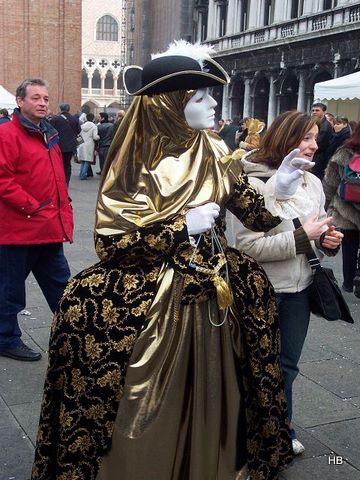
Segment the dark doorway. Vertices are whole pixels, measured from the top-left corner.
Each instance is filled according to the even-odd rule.
[[[282,84],[280,96],[280,113],[285,111],[292,110],[297,110],[298,91],[299,83],[297,78],[294,74],[290,74],[285,77]]]
[[[231,108],[232,113],[232,117],[237,116],[241,117],[242,118],[244,106],[244,89],[245,91],[244,82],[241,80],[236,80],[233,85],[232,88],[231,94],[232,110]]]
[[[267,123],[268,109],[269,87],[269,82],[264,76],[257,81],[255,88],[254,95],[254,112],[253,117],[263,120]]]

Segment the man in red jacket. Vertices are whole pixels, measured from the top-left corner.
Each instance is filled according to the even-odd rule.
[[[14,111],[13,120],[3,125],[0,130],[0,355],[24,361],[33,361],[41,359],[41,353],[32,350],[22,342],[17,315],[25,306],[25,280],[31,271],[34,275],[52,311],[56,309],[70,275],[69,267],[63,252],[63,242],[72,241],[73,229],[73,215],[65,179],[61,152],[58,145],[58,136],[56,130],[45,120],[48,110],[49,96],[46,82],[40,79],[23,80],[16,92],[17,107]]]

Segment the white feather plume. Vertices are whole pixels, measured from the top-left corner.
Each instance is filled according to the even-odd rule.
[[[177,55],[189,57],[199,62],[200,66],[203,67],[203,60],[210,58],[211,54],[215,53],[214,47],[206,45],[202,45],[199,43],[192,44],[182,39],[179,40],[176,40],[170,44],[168,48],[165,52],[153,54],[151,56],[152,60],[157,58],[162,57],[173,55]]]

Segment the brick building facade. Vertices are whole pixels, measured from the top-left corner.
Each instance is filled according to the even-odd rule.
[[[49,81],[50,103],[50,110],[57,111],[59,102],[64,101],[70,103],[73,112],[80,108],[81,98],[81,0],[0,0],[0,84],[13,93],[24,78],[39,77]]]

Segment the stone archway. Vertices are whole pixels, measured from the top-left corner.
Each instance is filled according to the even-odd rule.
[[[81,106],[84,107],[85,107],[89,114],[90,112],[96,114],[99,109],[99,105],[94,101],[87,101]]]
[[[260,119],[266,123],[268,115],[268,108],[269,90],[270,86],[269,81],[265,76],[261,76],[257,81],[254,88],[254,96],[253,117]]]

